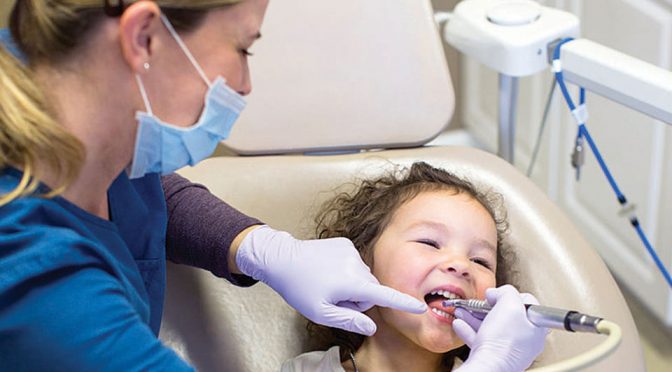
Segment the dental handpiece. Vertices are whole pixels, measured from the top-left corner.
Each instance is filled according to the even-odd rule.
[[[527,314],[528,320],[533,324],[540,327],[559,329],[566,330],[572,332],[585,332],[600,333],[597,329],[598,323],[603,319],[574,311],[555,308],[537,305],[526,304]],[[486,301],[471,299],[453,299],[443,301],[443,306],[450,307],[462,308],[468,311],[475,317],[481,320],[493,309]]]

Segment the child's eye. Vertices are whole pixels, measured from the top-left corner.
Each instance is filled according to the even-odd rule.
[[[422,239],[415,242],[422,244],[438,249],[440,248],[438,243],[432,240],[428,239]]]
[[[488,269],[492,269],[491,265],[487,260],[480,258],[472,258],[471,261],[483,266]]]

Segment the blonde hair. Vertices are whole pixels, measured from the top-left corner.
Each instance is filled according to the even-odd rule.
[[[0,207],[18,198],[35,192],[40,181],[34,175],[47,173],[57,175],[57,183],[47,197],[62,193],[77,177],[85,158],[84,146],[76,137],[58,124],[44,94],[33,78],[31,68],[24,66],[0,46],[0,170],[10,166],[19,168],[24,172],[18,186],[4,195],[0,194]],[[42,63],[57,65],[61,59],[71,55],[87,34],[107,16],[120,15],[124,7],[141,0],[20,0],[14,5],[10,17],[10,30],[18,47],[27,59],[28,67]],[[187,30],[196,27],[208,9],[234,4],[243,0],[155,0],[178,30]]]
[[[44,97],[33,81],[28,70],[20,64],[2,48],[0,48],[0,116],[0,169],[11,165],[23,168],[23,176],[18,186],[10,192],[0,197],[0,207],[18,197],[34,192],[39,182],[34,176],[37,171],[37,161],[43,161],[52,170],[61,175],[61,185],[57,185],[51,194],[59,193],[75,179],[84,157],[83,147],[79,140],[59,126],[50,114]]]

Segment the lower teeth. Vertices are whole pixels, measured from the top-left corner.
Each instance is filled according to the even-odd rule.
[[[448,319],[454,318],[454,316],[441,310],[434,308],[430,309],[435,313],[446,318],[450,318]]]

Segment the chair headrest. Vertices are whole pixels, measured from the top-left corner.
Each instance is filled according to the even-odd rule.
[[[270,2],[262,32],[263,38],[252,49],[255,55],[250,60],[253,89],[248,106],[224,144],[236,153],[253,154],[418,146],[432,139],[442,131],[451,119],[454,108],[454,92],[430,1],[346,0],[331,2],[286,0],[281,2]]]

